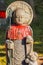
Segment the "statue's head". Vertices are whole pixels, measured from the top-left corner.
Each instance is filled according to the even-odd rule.
[[[30,17],[30,16],[26,11],[21,8],[18,8],[18,10],[17,8],[15,12],[14,10],[13,17],[13,22],[17,23],[18,24],[27,25],[28,21]]]
[[[7,15],[8,18],[9,15],[13,18],[13,22],[18,24],[25,25],[29,25],[32,21],[33,17],[33,13],[32,9],[30,5],[23,1],[16,1],[12,3],[8,6],[8,7],[6,11]],[[9,14],[9,13],[10,13],[11,14]],[[13,14],[12,15],[12,13],[13,13]]]

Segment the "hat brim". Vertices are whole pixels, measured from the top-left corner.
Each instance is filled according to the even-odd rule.
[[[28,22],[29,25],[32,21],[33,17],[33,11],[31,6],[27,3],[23,1],[16,1],[12,3],[7,7],[6,12],[6,18],[9,18],[7,17],[12,16],[12,12],[16,10],[17,8],[21,8],[25,10],[29,15],[30,13],[30,18]]]

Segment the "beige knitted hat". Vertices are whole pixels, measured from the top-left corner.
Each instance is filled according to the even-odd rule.
[[[10,17],[8,16],[12,17],[12,12],[19,8],[21,8],[26,12],[27,12],[28,15],[29,13],[29,19],[27,24],[30,24],[32,22],[33,16],[33,11],[30,5],[27,3],[23,1],[16,1],[12,3],[11,3],[6,10],[6,18]]]

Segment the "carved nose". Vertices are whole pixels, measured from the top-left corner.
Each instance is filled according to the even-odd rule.
[[[19,22],[21,22],[21,18],[19,18]]]

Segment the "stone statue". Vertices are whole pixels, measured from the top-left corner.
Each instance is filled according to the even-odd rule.
[[[8,59],[9,59],[8,65],[24,65],[28,64],[31,65],[35,65],[36,62],[36,65],[37,65],[37,61],[36,60],[38,56],[36,52],[33,52],[33,41],[34,43],[33,38],[33,32],[31,27],[30,26],[31,21],[32,23],[33,15],[33,11],[30,5],[27,3],[23,1],[16,1],[12,3],[11,3],[8,7],[6,11],[6,18],[7,20],[9,16],[10,20],[9,23],[10,21],[10,25],[6,33],[6,43],[8,50],[7,49],[8,54],[6,55],[8,55]]]

